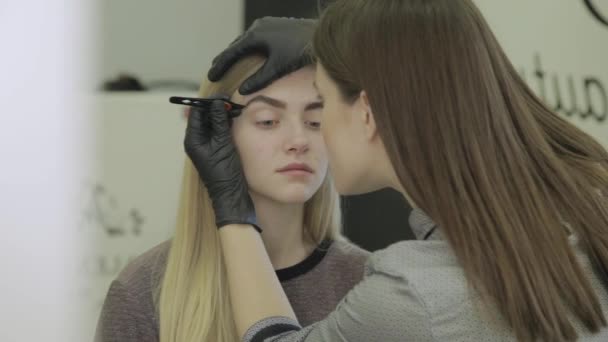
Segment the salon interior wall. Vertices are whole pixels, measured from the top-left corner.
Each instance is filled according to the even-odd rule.
[[[99,133],[98,172],[81,182],[85,210],[81,213],[82,232],[96,241],[96,246],[82,259],[81,270],[91,278],[91,283],[82,291],[92,316],[86,329],[93,331],[97,314],[110,282],[130,259],[169,237],[174,221],[181,175],[184,160],[181,143],[185,124],[182,108],[167,103],[168,95],[189,94],[189,90],[174,89],[169,91],[101,93],[97,96]],[[562,115],[608,146],[608,125],[605,95],[608,88],[608,28],[593,17],[582,0],[514,0],[508,1],[476,0],[517,69],[522,72],[533,89],[540,93],[543,86],[547,102],[554,107],[557,102],[554,87],[554,78],[562,95],[562,107],[571,108],[570,81],[577,98],[577,114],[568,116],[562,108]],[[99,83],[121,72],[133,73],[144,83],[162,80],[180,80],[199,82],[214,56],[242,30],[245,7],[258,8],[253,15],[276,14],[277,7],[259,7],[271,5],[272,1],[203,0],[174,0],[170,2],[158,0],[104,0],[102,7],[101,53]],[[395,237],[377,232],[386,222],[375,220],[373,214],[369,220],[360,222],[349,234],[358,242],[368,242],[372,248],[388,244]],[[398,213],[400,198],[389,193],[379,199],[353,198],[348,200],[350,213],[365,212],[370,206]],[[401,216],[383,215],[395,227],[408,226]],[[598,10],[608,17],[608,7],[603,0],[597,0]],[[591,105],[593,114],[579,114],[587,112]]]
[[[103,28],[101,33],[102,57],[100,61],[101,77],[106,80],[122,72],[132,73],[144,83],[168,80],[200,82],[213,57],[233,40],[242,29],[243,4],[241,0],[109,0],[100,1]]]
[[[608,147],[608,0],[539,0],[535,1],[517,0],[506,1],[488,0],[474,0],[486,17],[514,65],[532,88],[550,107]]]

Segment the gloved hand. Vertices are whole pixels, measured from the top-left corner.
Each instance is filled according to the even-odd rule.
[[[220,80],[229,69],[237,62],[244,57],[251,54],[261,54],[267,56],[267,60],[263,66],[243,83],[239,89],[240,94],[247,95],[257,91],[267,86],[274,81],[312,62],[312,60],[306,50],[311,40],[317,20],[289,18],[265,17],[256,20],[246,32],[240,36],[225,50],[213,60],[212,67],[208,73],[209,80],[213,82]]]
[[[184,143],[185,150],[195,166],[201,179],[205,185],[212,201],[218,229],[228,224],[250,224],[260,232],[262,231],[257,224],[254,207],[249,195],[239,156],[233,141],[229,124],[230,118],[223,101],[219,99],[213,102],[208,110],[196,107],[192,109],[188,119],[188,123]]]

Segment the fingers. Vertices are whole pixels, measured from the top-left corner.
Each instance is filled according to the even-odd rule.
[[[190,113],[188,116],[188,120],[187,127],[188,131],[197,132],[202,132],[205,128],[204,121],[203,123],[203,118],[207,116],[206,112],[203,108],[195,107],[191,107]]]
[[[243,95],[248,95],[260,90],[271,84],[272,82],[281,77],[279,70],[278,72],[277,66],[267,60],[262,67],[246,80],[239,88],[239,93]]]
[[[277,60],[271,57],[265,63],[259,70],[247,79],[243,83],[239,88],[239,93],[243,95],[249,95],[266,87],[276,80],[299,69],[304,66],[310,64],[310,57],[303,56],[298,59],[293,61],[289,64],[285,63],[285,61]]]
[[[211,129],[211,134],[223,134],[230,130],[229,120],[229,116],[225,106],[225,102],[221,100],[215,100],[211,105],[210,115]]]
[[[239,59],[239,55],[236,50],[237,46],[229,48],[216,57],[211,68],[208,73],[208,79],[212,82],[216,82],[220,80],[224,75]]]
[[[218,99],[213,101],[208,109],[204,109],[196,107],[192,108],[189,116],[184,143],[185,150],[189,156],[195,154],[198,149],[208,144],[211,140],[218,141],[230,141],[225,139],[230,133],[229,118],[225,108],[225,104],[223,100]]]
[[[229,120],[224,101],[220,99],[214,100],[208,108],[193,107],[188,118],[187,131],[187,135],[196,140],[207,140],[211,135],[224,130],[228,127],[229,129]]]
[[[260,42],[254,39],[247,34],[245,35],[233,43],[225,50],[216,57],[214,58],[211,69],[209,71],[207,77],[212,82],[217,82],[229,71],[231,67],[244,57],[247,55],[257,53],[266,53],[266,47]]]
[[[184,141],[184,146],[188,156],[200,146],[206,144],[209,140],[211,128],[208,112],[201,108],[192,108],[188,117],[188,121]]]

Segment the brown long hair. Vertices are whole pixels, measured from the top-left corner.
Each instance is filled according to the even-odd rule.
[[[340,89],[345,101],[354,101],[362,89],[367,92],[383,142],[401,183],[414,202],[438,224],[460,263],[470,284],[481,296],[482,302],[496,308],[520,340],[574,341],[578,335],[568,315],[578,320],[592,333],[607,325],[600,302],[568,241],[568,235],[574,232],[604,285],[608,287],[608,152],[592,138],[548,109],[525,84],[507,58],[480,12],[470,0],[337,0],[326,8],[313,39],[313,48],[317,58]]]

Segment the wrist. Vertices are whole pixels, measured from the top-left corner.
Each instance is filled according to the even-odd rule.
[[[261,229],[258,225],[254,207],[248,193],[242,194],[237,194],[231,193],[231,195],[225,196],[222,198],[217,197],[212,201],[215,215],[216,225],[218,229],[228,225],[247,225],[251,226],[256,230],[261,233]]]
[[[221,231],[234,231],[239,230],[237,231],[250,230],[252,229],[261,234],[262,230],[257,224],[258,223],[238,222],[225,221],[223,222],[219,222],[217,223],[218,231],[221,227]]]

